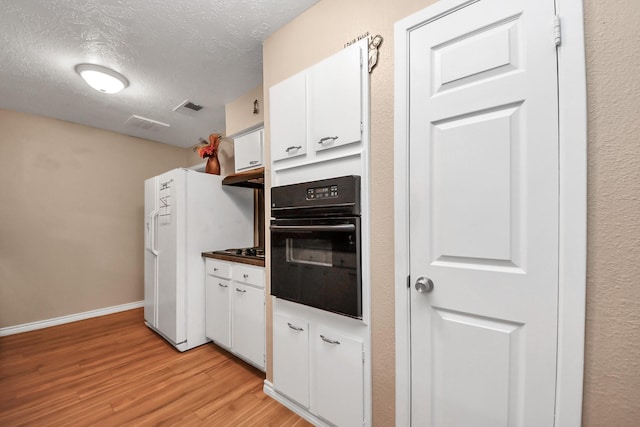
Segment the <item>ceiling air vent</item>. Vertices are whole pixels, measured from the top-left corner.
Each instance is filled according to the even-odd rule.
[[[140,116],[136,115],[131,115],[124,124],[140,129],[147,130],[154,130],[166,128],[170,127],[169,124],[158,121]]]
[[[173,111],[191,116],[196,116],[199,111],[203,109],[203,106],[194,103],[187,99],[182,102],[173,109]]]

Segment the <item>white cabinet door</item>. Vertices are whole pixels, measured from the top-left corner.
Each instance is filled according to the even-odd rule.
[[[305,73],[300,73],[277,84],[270,88],[270,105],[271,157],[272,161],[276,161],[297,156],[305,155],[307,151],[306,96],[306,77]]]
[[[263,130],[260,129],[239,137],[234,140],[235,173],[260,167],[263,165]]]
[[[310,338],[311,362],[311,411],[321,417],[338,426],[357,426],[362,425],[364,414],[364,380],[363,347],[362,341],[344,336],[328,329],[317,327],[314,335]]]
[[[309,114],[309,141],[315,151],[323,150],[359,141],[361,140],[362,100],[361,50],[359,45],[354,45],[343,50],[312,67],[309,71],[309,92],[308,96]]]
[[[274,313],[273,336],[273,383],[275,389],[306,408],[309,408],[309,325],[307,321],[302,319]]]
[[[231,346],[230,326],[230,294],[231,282],[229,280],[207,275],[205,285],[205,305],[206,309],[205,324],[205,335],[217,343],[228,348]]]
[[[243,357],[254,363],[255,365],[264,369],[265,363],[264,357],[265,351],[264,294],[264,289],[259,289],[234,282],[232,291],[233,295],[232,326],[232,336],[233,350]]]

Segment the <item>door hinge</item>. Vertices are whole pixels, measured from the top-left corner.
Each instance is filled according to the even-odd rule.
[[[554,18],[554,39],[556,47],[561,45],[561,20],[559,15],[555,15]]]
[[[407,277],[407,288],[410,288],[411,286],[411,279],[409,274]]]
[[[364,365],[365,359],[365,352],[363,349],[362,354],[362,361]]]

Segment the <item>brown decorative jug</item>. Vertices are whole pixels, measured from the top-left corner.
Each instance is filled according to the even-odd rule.
[[[211,174],[220,175],[221,172],[219,160],[217,156],[211,156],[207,158],[207,160],[205,168],[205,172]]]

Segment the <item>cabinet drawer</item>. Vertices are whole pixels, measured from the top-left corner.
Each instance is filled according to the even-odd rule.
[[[224,262],[211,259],[207,258],[205,264],[206,274],[208,275],[226,279],[231,279],[231,265]]]
[[[244,283],[252,285],[260,288],[264,288],[264,269],[260,268],[252,267],[241,265],[234,265],[232,274],[235,281]]]

